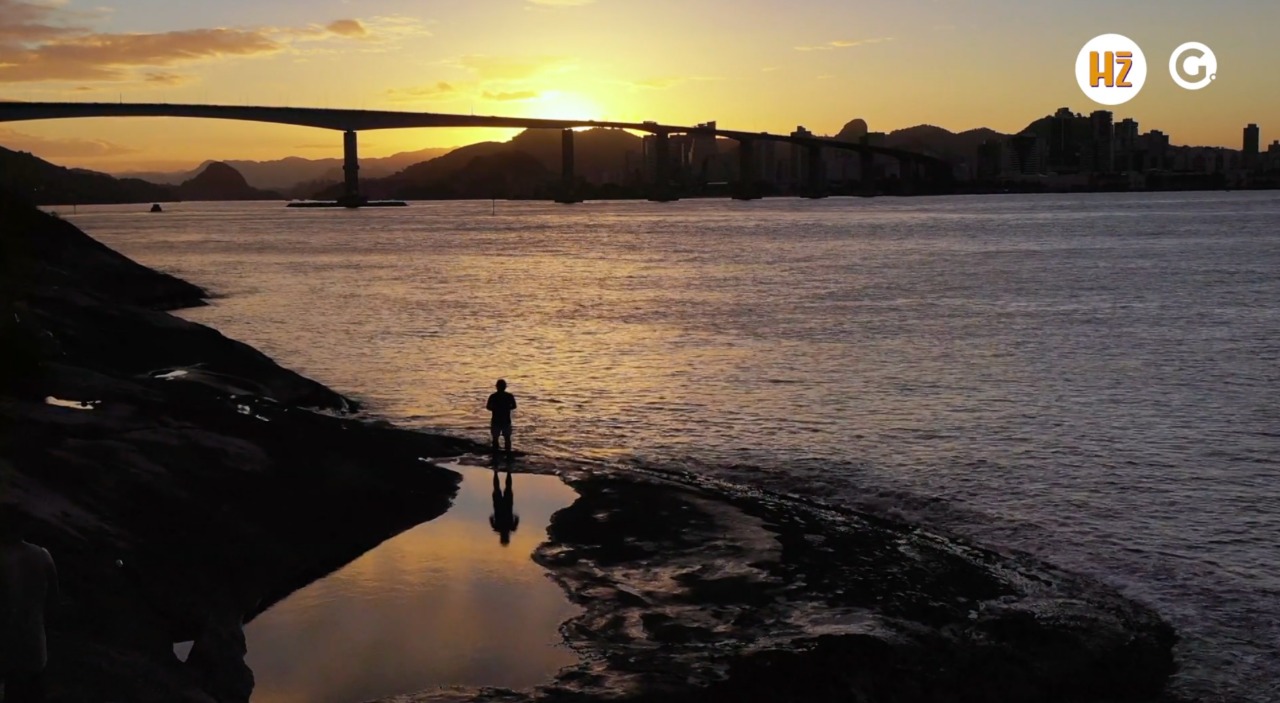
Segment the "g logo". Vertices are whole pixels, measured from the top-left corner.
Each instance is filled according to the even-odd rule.
[[[1188,90],[1200,90],[1216,80],[1218,65],[1215,54],[1207,45],[1197,42],[1187,42],[1176,48],[1170,59],[1169,68],[1172,79],[1181,87]]]

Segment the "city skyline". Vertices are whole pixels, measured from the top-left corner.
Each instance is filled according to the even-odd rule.
[[[1112,5],[1089,0],[1066,7],[1027,8],[1010,0],[814,3],[787,9],[757,2],[729,7],[716,2],[640,6],[606,0],[540,0],[443,4],[425,13],[419,5],[398,0],[257,3],[235,0],[220,5],[178,6],[153,0],[121,0],[108,9],[78,0],[50,3],[33,0],[0,0],[0,99],[297,105],[695,124],[712,119],[738,130],[788,132],[800,124],[818,134],[834,134],[850,119],[863,118],[875,132],[929,124],[957,132],[984,126],[1011,135],[1063,105],[1086,114],[1100,108],[1082,96],[1069,68],[1084,41],[1102,32],[1124,32],[1142,45],[1152,72],[1143,93],[1114,113],[1167,133],[1174,144],[1240,149],[1243,125],[1259,124],[1264,148],[1276,138],[1267,128],[1280,113],[1280,77],[1261,69],[1279,57],[1264,28],[1280,24],[1280,6],[1236,0],[1207,7],[1185,1]],[[181,167],[208,158],[270,159],[293,155],[323,159],[341,151],[337,136],[299,127],[158,119],[102,119],[90,121],[45,121],[0,126],[0,144],[73,165],[108,170]],[[368,156],[510,138],[516,130],[438,130],[383,132],[361,143]],[[1221,78],[1204,91],[1187,91],[1173,85],[1165,69],[1168,52],[1184,40],[1204,41],[1218,53]]]

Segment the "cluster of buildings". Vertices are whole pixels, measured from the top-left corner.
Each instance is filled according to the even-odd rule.
[[[1261,151],[1260,129],[1255,123],[1244,127],[1242,149],[1172,146],[1168,135],[1158,130],[1142,133],[1137,122],[1129,118],[1114,123],[1112,112],[1100,110],[1086,116],[1061,107],[1053,116],[1038,121],[1022,133],[1005,139],[985,142],[980,147],[971,177],[979,181],[1032,181],[1051,186],[1094,186],[1105,183],[1134,188],[1163,184],[1171,180],[1216,177],[1222,185],[1248,185],[1274,178],[1274,172],[1280,171],[1280,141],[1274,141],[1265,152]]]
[[[808,180],[810,151],[804,147],[773,141],[753,141],[746,174],[740,173],[743,166],[737,141],[697,133],[670,135],[667,139],[665,172],[686,186],[723,184],[745,180],[785,192],[802,189]],[[820,169],[829,184],[862,182],[865,177],[876,178],[892,177],[898,173],[897,161],[877,159],[868,164],[856,152],[823,148],[818,156],[823,161]],[[626,169],[632,183],[652,183],[656,178],[661,151],[657,146],[657,137],[649,135],[643,138],[641,153],[629,152],[626,156]],[[874,145],[883,145],[886,134],[867,132],[864,125],[838,137]],[[818,137],[802,125],[789,134],[795,137]],[[695,125],[715,129],[716,121]],[[861,171],[869,166],[874,172],[865,174]]]
[[[1127,118],[1116,122],[1111,111],[1099,110],[1085,116],[1064,108],[1033,123],[1023,133],[979,143],[939,129],[929,141],[901,148],[937,154],[951,163],[954,189],[970,192],[1012,188],[1060,190],[1273,187],[1280,185],[1280,140],[1263,150],[1259,126],[1253,123],[1244,128],[1241,148],[1173,146],[1168,135],[1158,130],[1142,132],[1137,121]],[[823,162],[814,172],[809,161],[814,155],[807,147],[774,141],[752,140],[747,160],[741,159],[739,142],[706,134],[667,134],[664,146],[656,135],[644,136],[638,150],[630,147],[615,166],[595,171],[583,168],[578,174],[591,185],[615,184],[623,188],[640,188],[659,181],[659,172],[673,185],[690,194],[745,181],[771,193],[802,193],[810,186],[811,174],[824,179],[823,187],[831,192],[865,192],[867,188],[890,187],[919,175],[902,171],[909,166],[888,156],[865,157],[852,150],[822,149],[816,155]],[[853,120],[833,139],[875,146],[887,146],[889,134],[868,131],[865,121]],[[789,136],[820,137],[799,125]],[[696,126],[714,129],[717,122],[705,122]]]

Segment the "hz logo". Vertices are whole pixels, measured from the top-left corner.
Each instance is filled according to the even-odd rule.
[[[1095,102],[1106,105],[1119,105],[1129,101],[1139,93],[1144,85],[1147,72],[1145,56],[1136,42],[1120,34],[1105,34],[1094,38],[1084,45],[1077,57],[1075,69],[1078,84],[1086,95]]]
[[[1134,87],[1126,80],[1133,64],[1133,53],[1128,51],[1114,52],[1105,52],[1105,60],[1101,57],[1099,52],[1093,50],[1090,54],[1090,87],[1098,88],[1101,81],[1107,87],[1129,88]],[[1117,64],[1119,68],[1119,79],[1115,77]]]
[[[1188,90],[1199,90],[1207,86],[1216,79],[1218,64],[1215,54],[1207,45],[1197,42],[1187,42],[1176,48],[1170,59],[1169,69],[1172,78],[1177,85]]]

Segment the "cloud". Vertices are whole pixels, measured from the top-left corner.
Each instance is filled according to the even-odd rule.
[[[104,16],[104,11],[82,12],[66,8],[60,0],[0,0],[0,83],[59,81],[141,81],[153,84],[172,85],[185,80],[175,72],[147,70],[214,59],[271,55],[285,50],[302,41],[368,39],[371,28],[357,19],[339,19],[324,26],[314,25],[298,28],[209,28],[149,33],[107,33],[93,31],[92,24]],[[379,28],[387,27],[389,37],[402,35],[407,30],[426,31],[395,17],[379,19]]]
[[[528,0],[532,4],[547,7],[570,7],[583,6],[591,4],[596,0]]]
[[[772,72],[780,70],[781,67],[775,66],[771,66],[769,67],[765,67],[760,70],[763,72]]]
[[[0,128],[0,143],[11,149],[32,152],[44,158],[84,158],[105,157],[136,153],[138,150],[103,140],[76,138],[50,138],[22,133],[8,129]]]
[[[543,73],[567,71],[573,69],[573,63],[565,56],[545,56],[519,57],[480,55],[465,55],[454,60],[455,64],[470,71],[482,80],[502,81],[507,80],[524,80]]]
[[[569,57],[549,55],[525,56],[506,56],[470,54],[443,60],[438,63],[441,72],[447,75],[460,69],[466,73],[457,80],[441,81],[389,90],[385,93],[392,102],[413,103],[443,102],[463,99],[510,102],[542,98],[540,77],[574,70],[576,66]]]
[[[460,92],[457,86],[448,82],[440,81],[435,84],[388,90],[387,95],[393,102],[424,102],[448,100],[460,97]]]
[[[66,26],[59,21],[60,9],[53,5],[17,0],[0,0],[0,44],[16,41],[37,41],[49,39],[77,31],[74,27]]]
[[[176,63],[204,59],[276,53],[283,48],[282,44],[259,31],[218,28],[146,34],[85,34],[43,43],[33,48],[0,47],[0,82],[22,82],[56,80],[125,80],[134,76],[130,69],[140,67],[170,66]]]
[[[670,88],[688,82],[721,80],[720,78],[708,76],[669,76],[665,77],[658,77],[636,81],[629,81],[625,83],[633,88],[659,90]]]
[[[152,71],[144,74],[143,78],[144,82],[155,85],[170,86],[181,85],[190,82],[190,77],[183,75],[169,72],[157,71]]]
[[[501,92],[483,91],[482,96],[485,100],[499,101],[519,101],[535,99],[540,95],[537,91],[529,90]]]
[[[352,19],[340,19],[332,22],[326,25],[326,29],[330,32],[337,35],[349,37],[362,37],[368,35],[368,31],[358,20]]]
[[[824,44],[807,46],[797,46],[793,48],[798,51],[821,51],[875,44],[893,41],[893,37],[879,37],[859,40],[834,40]]]

